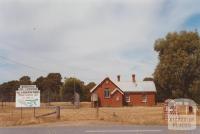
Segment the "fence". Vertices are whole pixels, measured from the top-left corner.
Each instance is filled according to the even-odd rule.
[[[175,103],[173,99],[169,99],[165,100],[165,101],[163,105],[163,119],[166,121],[168,121],[168,114],[172,114],[177,115],[180,113],[176,111],[178,110],[176,109],[180,109],[181,111],[180,107],[181,108],[180,106],[174,106],[172,109],[172,111],[168,111],[169,109],[169,103],[172,102],[170,103],[174,102]],[[195,109],[195,113],[198,115],[196,116],[200,115],[200,106],[197,104],[196,103],[197,109]],[[188,109],[188,112],[190,112],[189,109],[190,107],[189,106],[185,106],[184,108],[185,109],[183,110]]]
[[[42,103],[40,108],[35,108],[35,110],[32,108],[23,108],[22,111],[22,120],[21,117],[21,109],[19,108],[15,108],[15,103],[13,102],[6,102],[6,106],[0,107],[0,126],[20,125],[27,124],[32,124],[45,123],[61,121],[70,121],[77,122],[84,121],[95,122],[104,121],[124,123],[139,124],[145,125],[148,124],[152,125],[153,124],[158,124],[156,125],[164,124],[166,123],[163,118],[163,106],[147,107],[115,107],[117,108],[109,107],[105,107],[97,109],[95,108],[91,108],[91,103],[89,102],[83,102],[81,103],[81,107],[78,109],[74,107],[72,103],[68,102],[69,103],[63,102],[52,102],[50,106],[48,103]],[[60,119],[58,119],[57,114],[55,114],[56,105],[60,107]],[[36,117],[38,117],[39,118],[34,118],[34,112]],[[200,120],[197,121],[200,122]],[[47,115],[49,116],[44,116]]]

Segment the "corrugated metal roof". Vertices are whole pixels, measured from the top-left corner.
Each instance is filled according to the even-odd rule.
[[[124,92],[156,92],[156,88],[154,82],[152,81],[147,81],[135,82],[129,81],[131,82],[115,82],[117,81],[113,82]]]
[[[127,82],[119,81],[121,82],[116,81],[112,81],[110,78],[111,81],[117,85],[120,89],[121,90],[124,92],[156,92],[156,88],[154,83],[153,81],[149,81],[133,82],[131,81]],[[90,90],[90,92],[92,92],[96,89],[99,84],[98,83],[95,87]]]

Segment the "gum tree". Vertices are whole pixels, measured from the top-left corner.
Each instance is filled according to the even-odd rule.
[[[159,62],[155,70],[154,75],[154,80],[156,84],[157,88],[157,97],[158,101],[162,101],[168,98],[181,98],[181,97],[194,99],[195,101],[200,102],[197,98],[198,94],[200,94],[200,88],[199,90],[200,84],[200,38],[198,33],[196,32],[191,32],[183,31],[178,33],[176,32],[167,34],[166,37],[156,40],[155,43],[154,50],[159,53],[158,54]]]

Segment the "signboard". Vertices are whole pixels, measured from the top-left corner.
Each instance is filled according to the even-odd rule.
[[[74,98],[74,103],[75,107],[79,108],[80,104],[80,95],[76,92],[75,92],[74,96],[75,100]]]
[[[96,93],[92,93],[91,97],[91,101],[94,102],[94,101],[98,101],[98,95]]]
[[[16,107],[40,107],[40,92],[36,86],[37,85],[20,85],[20,86],[16,92]]]
[[[196,114],[197,108],[196,104],[193,100],[187,99],[174,99],[173,101],[169,101],[168,106],[168,129],[173,130],[192,130],[196,129]]]

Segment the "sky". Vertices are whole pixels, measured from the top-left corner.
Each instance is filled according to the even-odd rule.
[[[0,0],[0,83],[12,80],[16,80],[25,75],[30,76],[33,81],[40,76],[45,76],[51,72],[56,72],[61,73],[62,77],[76,77],[86,82],[94,81],[98,82],[107,77],[115,79],[117,75],[121,75],[121,81],[127,81],[131,80],[131,75],[136,73],[136,79],[139,81],[146,77],[152,77],[154,71],[158,62],[158,56],[154,49],[154,43],[156,39],[163,38],[169,32],[188,30],[199,30],[200,26],[200,1],[194,0],[83,0],[35,0],[31,1],[21,0]]]

